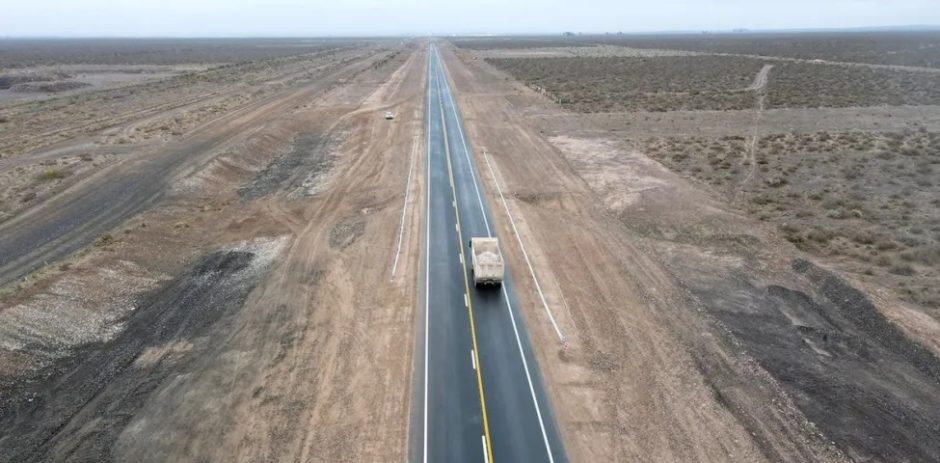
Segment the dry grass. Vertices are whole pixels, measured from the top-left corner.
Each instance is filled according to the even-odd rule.
[[[611,57],[492,58],[486,61],[507,72],[534,89],[545,93],[569,110],[585,113],[633,111],[725,110],[751,109],[755,106],[755,93],[746,90],[765,62],[758,59],[728,56],[668,56],[639,58]],[[768,82],[766,107],[771,108],[800,108],[923,105],[940,105],[940,74],[864,67],[795,62],[776,62]]]
[[[940,133],[921,130],[901,133],[881,133],[859,132],[800,134],[775,134],[761,137],[757,145],[753,177],[749,177],[752,167],[746,155],[746,140],[742,137],[705,138],[701,137],[647,139],[639,142],[644,151],[672,169],[707,184],[729,200],[760,219],[777,225],[783,236],[801,249],[841,262],[850,271],[873,276],[892,286],[907,299],[940,310],[940,288],[935,283],[940,277],[940,182],[936,181],[940,166]]]
[[[568,47],[601,44],[636,48],[669,49],[708,53],[726,53],[780,57],[810,60],[816,59],[860,63],[940,68],[940,31],[916,31],[912,32],[841,32],[805,33],[701,34],[672,34],[628,35],[614,34],[567,37],[560,36],[461,38],[453,41],[460,47],[470,49],[502,49],[536,47]]]
[[[78,64],[134,64],[229,63],[291,56],[320,51],[340,45],[351,45],[354,41],[334,39],[252,39],[0,39],[0,68],[19,68],[43,65]]]
[[[536,90],[544,89],[550,96],[568,109],[579,112],[707,110],[744,109],[754,107],[754,94],[746,90],[763,64],[760,60],[733,57],[695,56],[649,58],[607,57],[585,58],[541,58],[487,59],[488,62],[506,71]]]
[[[940,104],[940,74],[833,65],[788,62],[775,64],[768,88],[768,107],[781,108],[849,107],[891,105],[931,105]]]
[[[816,59],[862,63],[930,67],[940,67],[940,32],[934,31],[917,32],[848,32],[792,33],[714,34],[693,34],[626,36],[598,36],[582,39],[597,43],[603,43],[641,48],[663,48],[712,53],[730,53],[781,57],[811,60]]]

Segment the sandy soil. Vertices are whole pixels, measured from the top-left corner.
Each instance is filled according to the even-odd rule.
[[[745,135],[754,122],[754,110],[728,111],[689,111],[577,114],[538,110],[526,115],[538,121],[538,125],[552,131],[572,133],[588,137],[639,138],[643,137],[694,136],[715,137]],[[860,131],[865,132],[900,132],[906,130],[915,130],[922,126],[940,126],[940,106],[901,106],[894,107],[825,108],[811,109],[766,109],[757,126],[762,133],[800,133]],[[533,104],[528,110],[545,106]]]
[[[555,57],[601,57],[610,56],[637,57],[692,56],[700,54],[699,53],[677,50],[664,50],[645,48],[635,48],[606,45],[595,45],[593,46],[551,47],[541,47],[514,49],[501,49],[475,50],[471,52],[473,57],[482,59],[491,58],[532,58]]]
[[[742,216],[652,160],[604,136],[585,119],[565,127],[561,110],[481,61],[445,54],[480,166],[482,150],[487,150],[511,198],[509,204],[568,345],[560,346],[525,272],[516,275],[523,307],[567,449],[573,461],[755,461],[936,460],[938,450],[930,437],[936,434],[938,377],[936,350],[937,322],[875,287],[865,286],[815,265],[766,226]],[[511,270],[526,269],[518,248],[507,246]],[[503,237],[511,235],[505,214],[496,214]],[[494,177],[483,175],[493,202]]]
[[[161,197],[84,250],[8,289],[0,304],[0,317],[8,322],[0,334],[0,427],[0,461],[132,460],[153,461],[402,461],[406,447],[420,213],[422,176],[414,176],[396,277],[391,276],[411,154],[423,124],[424,48],[378,46],[343,64],[346,71],[281,92],[259,104],[244,106],[196,130],[193,140],[224,135],[225,143],[196,145],[193,158],[159,179]],[[380,116],[389,108],[399,115],[393,123]],[[240,193],[255,185],[252,195]]]

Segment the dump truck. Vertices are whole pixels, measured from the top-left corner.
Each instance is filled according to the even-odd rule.
[[[504,275],[504,262],[499,247],[498,238],[480,237],[472,237],[469,244],[471,251],[473,281],[476,286],[492,285],[497,286],[502,283]]]

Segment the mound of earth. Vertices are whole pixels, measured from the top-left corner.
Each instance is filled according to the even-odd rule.
[[[9,74],[0,74],[0,89],[10,89],[16,85],[34,82],[45,82],[56,81],[62,79],[66,79],[72,76],[61,73],[46,73],[34,72],[24,73]]]
[[[91,86],[91,84],[84,82],[68,80],[45,82],[28,82],[16,84],[9,88],[11,92],[35,92],[54,93],[78,89]]]

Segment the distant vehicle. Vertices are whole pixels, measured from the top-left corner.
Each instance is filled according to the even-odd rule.
[[[395,118],[395,114],[393,112],[389,111],[387,111],[384,116],[386,120],[392,120]]]
[[[504,262],[499,247],[497,238],[473,237],[470,242],[472,265],[472,275],[475,286],[491,285],[498,286],[502,283],[504,276]]]

